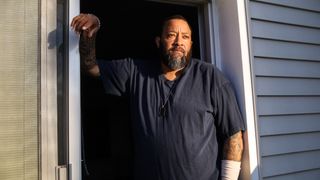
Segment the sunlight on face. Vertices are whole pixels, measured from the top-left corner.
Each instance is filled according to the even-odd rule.
[[[191,30],[187,22],[183,20],[179,19],[173,19],[168,21],[163,29],[163,32],[161,36],[161,41],[160,48],[162,49],[163,55],[163,60],[164,62],[170,69],[175,70],[185,67],[191,55],[192,40],[191,39]]]

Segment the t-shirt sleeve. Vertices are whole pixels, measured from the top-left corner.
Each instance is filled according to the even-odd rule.
[[[216,126],[219,136],[223,138],[221,139],[224,141],[228,139],[231,136],[240,131],[244,131],[246,127],[245,126],[242,115],[239,109],[235,94],[231,84],[227,81],[228,82],[224,82],[221,86],[216,88],[215,95],[214,100],[215,98],[216,114],[215,116],[216,120]]]
[[[109,94],[118,96],[122,96],[127,94],[129,90],[130,69],[131,67],[131,59],[108,60],[103,60],[99,59],[97,60],[100,71],[100,80],[101,78],[106,93]]]

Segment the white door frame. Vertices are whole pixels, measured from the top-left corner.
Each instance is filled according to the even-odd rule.
[[[71,168],[68,173],[71,173],[70,180],[81,180],[82,173],[81,172],[81,106],[80,83],[80,59],[78,45],[79,40],[79,36],[74,33],[69,26],[69,62],[68,69],[69,67],[68,74],[68,84],[69,88],[68,89],[69,115],[68,119],[69,119],[69,163],[71,164]],[[69,0],[69,25],[71,22],[72,18],[80,13],[80,0]]]

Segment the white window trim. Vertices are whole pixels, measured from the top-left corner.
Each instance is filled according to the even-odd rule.
[[[69,27],[69,51],[68,80],[68,101],[69,103],[68,108],[69,118],[68,116],[69,124],[69,130],[68,128],[69,136],[69,163],[71,164],[71,168],[68,173],[71,173],[70,180],[81,180],[82,175],[81,170],[81,110],[81,106],[80,83],[80,58],[78,46],[79,38]],[[74,17],[80,13],[80,0],[69,0],[69,25],[71,22],[73,17]]]
[[[49,37],[49,33],[54,33],[57,27],[57,19],[56,21],[57,13],[57,8],[47,8],[50,7],[56,7],[56,2],[48,0],[41,0],[41,9],[40,13],[41,17],[41,46],[40,44],[41,54],[40,56],[41,60],[41,102],[40,109],[41,107],[40,124],[40,134],[41,140],[40,149],[41,169],[40,174],[41,179],[46,180],[56,180],[55,173],[55,169],[58,164],[58,151],[57,153],[58,146],[57,123],[57,51],[56,47],[50,48],[48,47]]]
[[[56,180],[60,178],[65,178],[71,180],[81,180],[81,138],[80,85],[80,72],[78,42],[78,37],[70,28],[69,35],[69,66],[68,94],[65,96],[68,97],[68,114],[69,126],[67,138],[68,146],[68,160],[70,165],[64,165],[69,168],[66,173],[64,169],[59,169],[58,162],[58,117],[57,86],[58,82],[57,75],[57,46],[51,46],[50,49],[48,45],[57,35],[57,8],[57,4],[55,1],[47,0],[41,0],[41,8],[40,12],[41,18],[41,56],[41,97],[40,138],[40,150],[40,179],[45,180]],[[73,17],[79,13],[80,9],[80,2],[77,0],[71,0],[69,3],[69,17]],[[62,172],[64,175],[60,176]]]

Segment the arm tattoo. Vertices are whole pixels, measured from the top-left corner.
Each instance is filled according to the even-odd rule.
[[[88,72],[88,70],[92,69],[96,64],[97,66],[96,58],[95,45],[95,41],[96,37],[94,36],[90,38],[86,36],[81,33],[79,46],[80,50],[80,57],[81,69],[85,71],[83,72]]]
[[[223,159],[228,160],[241,161],[243,149],[243,144],[242,133],[240,130],[239,132],[233,135],[225,142],[223,150]]]

